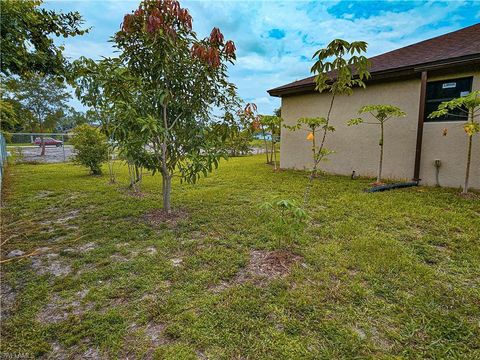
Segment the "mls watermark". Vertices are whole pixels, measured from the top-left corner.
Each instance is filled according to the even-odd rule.
[[[31,354],[23,352],[0,352],[0,360],[4,360],[23,359],[34,359],[34,356]]]

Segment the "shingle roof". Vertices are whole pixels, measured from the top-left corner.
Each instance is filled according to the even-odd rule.
[[[370,58],[371,64],[370,73],[374,79],[376,74],[405,70],[409,68],[413,70],[417,67],[430,65],[462,58],[480,57],[480,23],[427,40],[423,41],[395,50]],[[307,78],[300,80],[272,89],[267,91],[271,95],[276,96],[297,91],[311,89],[314,84],[315,75]]]

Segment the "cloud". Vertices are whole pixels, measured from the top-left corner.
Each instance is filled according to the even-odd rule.
[[[369,43],[367,56],[372,56],[468,26],[476,22],[473,14],[480,14],[480,3],[472,1],[452,1],[448,2],[424,1],[331,1],[327,2],[307,1],[185,1],[180,2],[192,13],[194,29],[200,37],[207,37],[214,26],[219,27],[227,39],[234,39],[237,49],[237,63],[229,68],[230,80],[237,84],[240,96],[247,101],[257,101],[260,113],[271,113],[280,103],[279,99],[269,97],[266,90],[310,75],[311,57],[314,52],[335,38],[343,38],[350,41],[363,40]],[[91,33],[86,36],[65,40],[66,54],[74,58],[82,55],[95,58],[111,55],[113,49],[108,40],[118,29],[124,14],[136,8],[138,1],[92,1],[48,1],[45,6],[50,8],[79,11],[87,21],[87,25],[93,27]]]

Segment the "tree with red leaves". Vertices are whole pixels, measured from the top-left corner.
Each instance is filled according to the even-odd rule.
[[[138,164],[155,172],[160,172],[163,180],[163,208],[167,213],[171,213],[171,179],[178,175],[181,181],[194,182],[203,174],[207,175],[225,154],[223,146],[229,130],[228,116],[213,116],[221,113],[233,112],[237,102],[235,86],[228,81],[227,64],[235,61],[235,44],[231,41],[225,41],[224,36],[217,27],[212,30],[210,36],[200,40],[192,28],[192,18],[188,10],[181,7],[178,1],[166,0],[144,0],[137,9],[124,17],[121,28],[114,36],[115,45],[120,51],[119,57],[90,65],[90,70],[82,72],[86,76],[98,75],[95,84],[103,91],[92,92],[108,98],[111,103],[110,109],[114,114],[110,129],[113,138],[118,144],[136,142],[134,154]],[[83,89],[89,88],[84,81]]]

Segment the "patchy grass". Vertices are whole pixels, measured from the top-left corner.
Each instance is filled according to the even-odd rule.
[[[307,176],[302,172],[284,171],[274,173],[261,156],[235,158],[221,164],[220,169],[196,185],[173,184],[173,205],[182,214],[173,220],[164,218],[156,211],[161,205],[160,177],[143,176],[142,196],[131,196],[125,189],[127,170],[117,165],[119,184],[109,185],[107,177],[90,177],[84,169],[68,164],[10,166],[5,185],[2,214],[2,260],[13,250],[22,250],[26,256],[2,264],[2,295],[1,352],[62,358],[254,359],[411,358],[480,358],[480,200],[459,197],[456,190],[419,187],[366,195],[362,190],[371,180],[351,180],[347,177],[325,176],[315,181],[308,210],[310,217],[307,228],[290,250],[278,249],[276,228],[259,215],[258,204],[274,198],[301,199]]]

